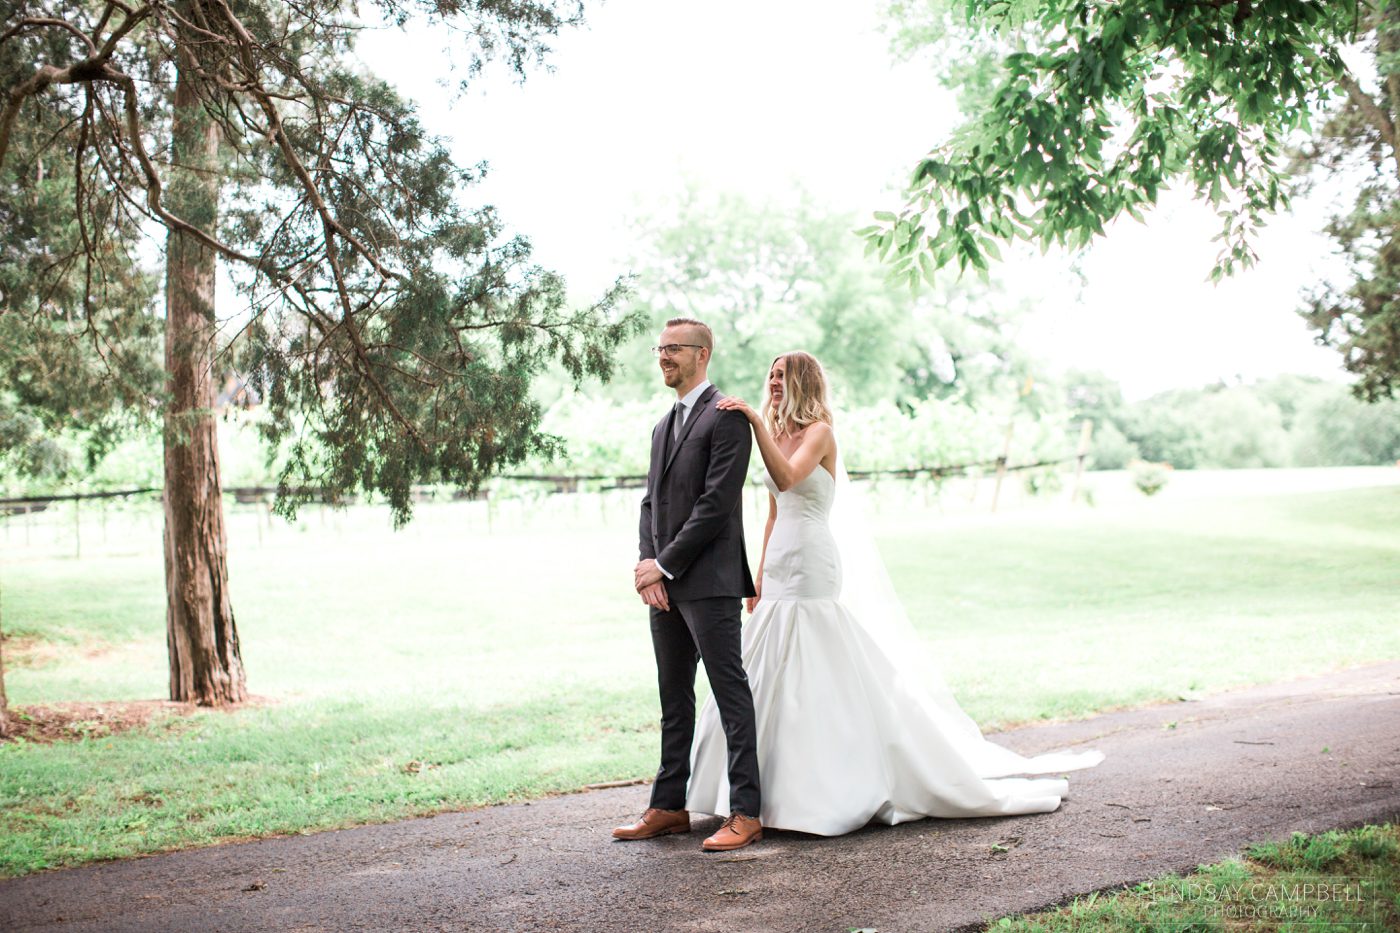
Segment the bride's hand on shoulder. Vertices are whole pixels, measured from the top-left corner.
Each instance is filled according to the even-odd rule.
[[[716,409],[726,411],[739,411],[752,424],[756,426],[759,422],[759,417],[756,411],[746,402],[738,397],[727,396],[716,402]]]

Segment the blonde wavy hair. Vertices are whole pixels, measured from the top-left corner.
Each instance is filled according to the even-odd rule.
[[[828,399],[827,382],[822,366],[810,353],[798,350],[781,354],[770,363],[770,368],[780,360],[784,362],[783,399],[776,406],[765,381],[764,422],[773,436],[794,434],[815,422],[833,423],[833,416]]]

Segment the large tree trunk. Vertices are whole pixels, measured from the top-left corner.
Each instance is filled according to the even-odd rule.
[[[170,666],[170,699],[213,706],[237,703],[246,698],[246,682],[228,590],[225,529],[215,422],[213,366],[216,348],[215,255],[189,235],[172,229],[167,239],[165,359],[170,397],[165,417],[164,466],[165,559],[168,602],[167,632]],[[172,137],[175,163],[170,170],[169,200],[173,213],[205,231],[215,230],[219,194],[218,131],[201,109],[186,49],[181,51],[175,92]]]

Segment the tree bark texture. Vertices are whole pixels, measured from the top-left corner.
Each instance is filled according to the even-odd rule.
[[[234,704],[246,699],[246,681],[228,589],[227,551],[216,428],[213,412],[216,339],[215,300],[216,255],[188,234],[172,229],[167,238],[165,360],[169,398],[165,417],[164,464],[165,561],[168,604],[167,619],[171,699],[211,706]],[[219,132],[201,107],[187,49],[181,51],[176,84],[172,130],[174,162],[169,173],[169,204],[173,213],[207,232],[216,229],[219,191]]]

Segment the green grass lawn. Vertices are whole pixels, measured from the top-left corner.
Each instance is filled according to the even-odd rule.
[[[394,534],[382,509],[307,514],[293,527],[236,509],[230,520],[230,562],[235,609],[251,691],[268,702],[234,713],[206,712],[127,733],[48,745],[0,744],[0,873],[9,874],[232,838],[329,828],[575,789],[586,783],[645,776],[655,769],[658,714],[646,613],[629,586],[635,553],[634,492],[523,501],[424,505],[411,526]],[[1157,497],[1075,508],[1026,508],[995,515],[947,509],[906,487],[886,487],[877,516],[881,547],[910,612],[968,712],[987,728],[1298,676],[1400,654],[1400,486],[1263,495]],[[167,683],[158,523],[139,511],[111,518],[104,534],[85,530],[82,560],[44,553],[12,526],[3,531],[0,604],[5,630],[33,649],[13,661],[7,680],[12,705],[164,697]]]

